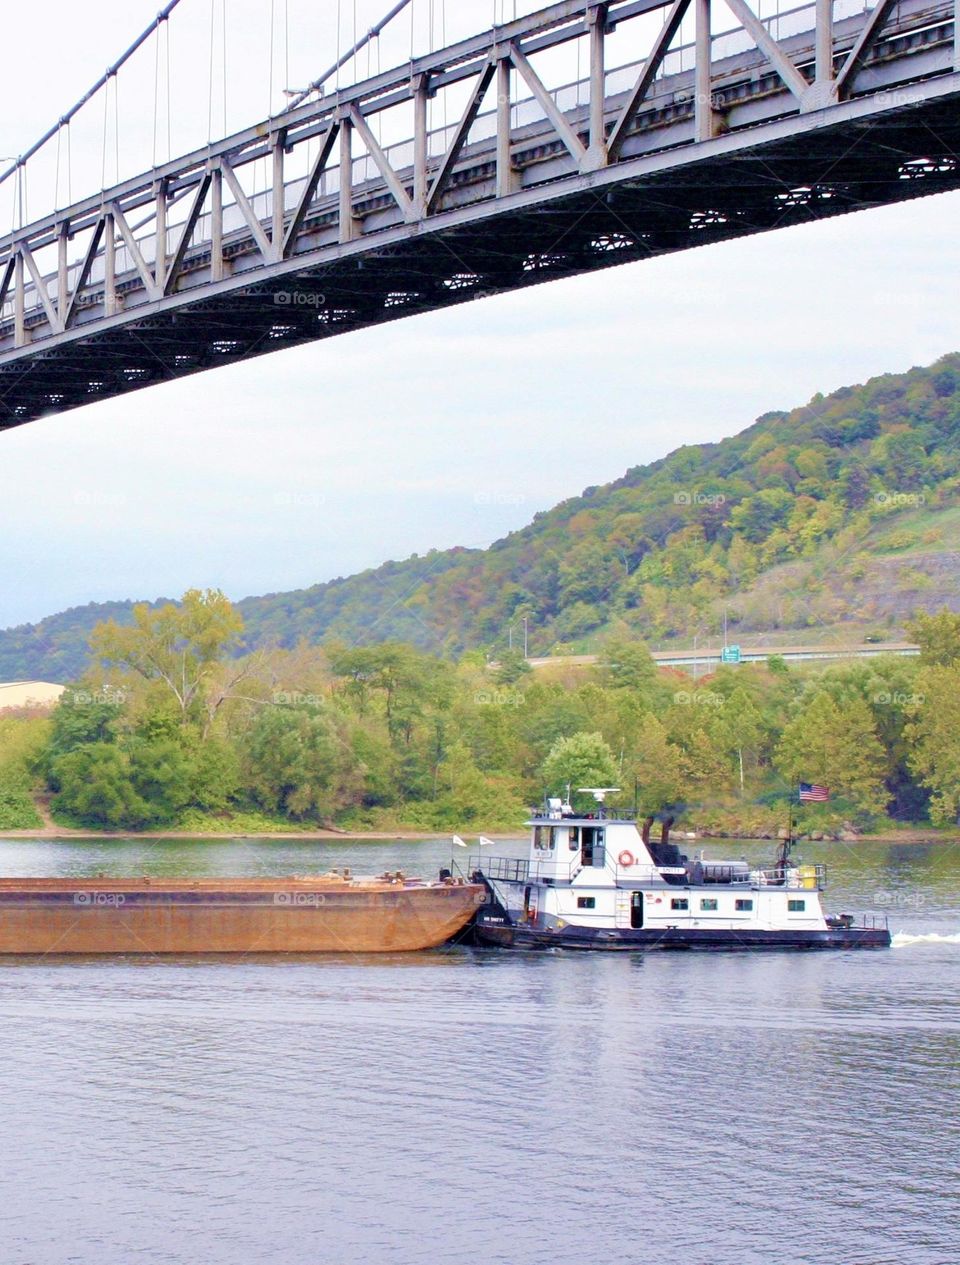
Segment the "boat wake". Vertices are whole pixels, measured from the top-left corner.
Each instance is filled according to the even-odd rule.
[[[898,932],[892,936],[892,947],[899,948],[920,944],[952,944],[960,946],[960,932],[949,934],[932,933],[912,934],[904,932]]]

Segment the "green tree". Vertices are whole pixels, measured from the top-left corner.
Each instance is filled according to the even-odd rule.
[[[94,742],[71,751],[57,759],[53,766],[53,776],[59,789],[55,806],[83,824],[106,829],[139,829],[151,823],[152,815],[150,807],[134,788],[128,759],[115,743]]]
[[[600,733],[581,732],[561,738],[555,742],[541,768],[541,781],[548,794],[557,795],[569,784],[574,792],[583,787],[618,787],[619,772],[612,751]]]
[[[656,663],[644,641],[618,640],[609,640],[605,645],[600,660],[600,665],[612,686],[644,690],[648,689],[656,677]]]
[[[682,753],[679,747],[669,741],[665,726],[655,714],[648,713],[643,716],[633,747],[628,770],[633,779],[637,794],[637,808],[643,814],[654,814],[684,798],[685,782]]]
[[[709,735],[719,749],[729,758],[735,759],[741,796],[745,789],[744,754],[752,752],[756,757],[765,729],[762,716],[745,689],[738,687],[717,710],[709,726]]]
[[[960,663],[956,662],[947,665],[935,664],[923,669],[918,676],[914,717],[905,729],[905,737],[912,750],[908,758],[912,769],[931,792],[930,817],[938,825],[956,825],[960,819]]]
[[[218,679],[220,663],[237,648],[243,625],[242,618],[221,591],[191,589],[186,592],[179,603],[171,603],[152,609],[144,602],[133,607],[133,625],[120,625],[113,620],[97,625],[90,636],[91,652],[96,659],[119,665],[149,681],[159,681],[174,699],[183,724],[192,719],[199,721],[206,694],[217,682],[217,693],[224,698],[229,692]]]
[[[883,781],[885,758],[870,712],[864,701],[854,698],[841,707],[822,689],[812,696],[784,729],[775,757],[778,770],[794,787],[802,780],[828,785],[834,793],[851,801],[856,808],[866,813],[879,813],[883,809],[886,798]]]
[[[345,776],[353,763],[350,749],[343,742],[331,717],[313,707],[264,707],[246,736],[244,747],[245,781],[255,801],[268,810],[299,818],[309,815],[328,816],[345,803]]]
[[[948,665],[960,659],[960,615],[945,608],[935,614],[919,611],[905,626],[908,637],[919,645],[921,662],[926,665]]]
[[[497,666],[494,672],[494,678],[498,684],[509,685],[515,684],[531,672],[531,668],[520,650],[508,649],[500,655]]]

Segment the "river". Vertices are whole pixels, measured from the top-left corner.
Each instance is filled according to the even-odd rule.
[[[0,1158],[0,1256],[6,1265],[466,1265],[607,1265],[956,1265],[960,1258],[958,1071],[960,1064],[960,850],[955,846],[824,845],[802,848],[804,861],[827,861],[829,909],[886,909],[896,935],[893,950],[864,953],[520,954],[463,948],[384,958],[0,960],[0,1031],[3,1083]],[[430,876],[456,852],[447,841],[412,843],[0,841],[0,875],[285,874],[346,865],[368,874],[390,867]],[[773,845],[739,843],[711,846],[710,855],[768,857]]]

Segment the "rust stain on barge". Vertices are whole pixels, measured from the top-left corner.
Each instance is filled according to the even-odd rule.
[[[0,955],[375,952],[401,952],[436,947],[464,928],[486,896],[483,887],[452,881],[428,883],[396,875],[370,879],[324,875],[312,877],[163,879],[159,878],[0,878]]]

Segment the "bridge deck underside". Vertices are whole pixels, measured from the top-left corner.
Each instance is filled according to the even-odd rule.
[[[345,253],[245,287],[145,315],[143,319],[56,344],[0,367],[0,428],[237,360],[528,285],[715,242],[960,187],[960,163],[946,163],[917,178],[905,179],[901,167],[921,154],[960,155],[960,93],[900,109],[799,132],[602,187],[576,189],[527,206],[496,205],[487,216],[379,244],[372,234],[361,252]],[[450,283],[451,273],[465,279],[460,289]]]

